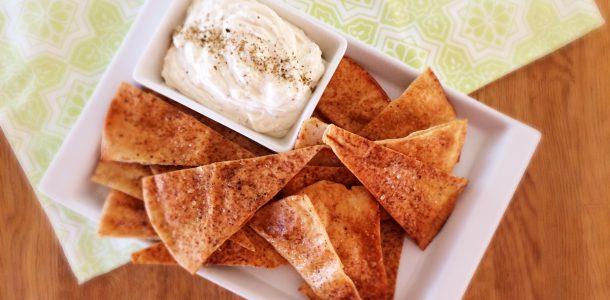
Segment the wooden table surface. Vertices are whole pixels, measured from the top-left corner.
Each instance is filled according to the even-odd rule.
[[[560,50],[505,77],[474,93],[473,97],[496,109],[539,129],[543,135],[542,142],[505,215],[465,295],[466,299],[610,299],[610,26],[605,26]],[[71,272],[53,232],[6,140],[1,136],[0,148],[0,299],[78,298],[89,299],[178,299],[187,298],[214,299],[240,299],[229,292],[201,278],[191,276],[178,268],[146,267],[128,265],[79,286]],[[610,1],[597,1],[606,20],[610,20]]]

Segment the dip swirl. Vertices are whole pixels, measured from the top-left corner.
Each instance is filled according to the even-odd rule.
[[[253,0],[194,0],[189,9],[184,24],[175,30],[171,46],[166,55],[162,75],[167,84],[200,103],[256,131],[276,137],[284,136],[296,121],[325,70],[325,64],[320,48],[306,36],[302,30],[284,20],[268,7]]]

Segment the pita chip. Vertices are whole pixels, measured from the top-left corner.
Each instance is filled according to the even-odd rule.
[[[244,232],[241,229],[228,239],[245,248],[255,252],[254,246],[250,240],[249,235]],[[184,169],[189,167],[179,166],[165,166],[153,165],[149,167],[154,175],[171,172]]]
[[[249,233],[255,246],[255,251],[249,250],[230,240],[227,241],[214,252],[206,261],[204,265],[242,266],[268,268],[273,268],[287,264],[286,260],[278,254],[272,246],[247,226],[243,230]],[[150,247],[131,254],[131,259],[133,264],[159,265],[178,265],[163,243],[158,243]]]
[[[221,135],[152,93],[147,93],[126,83],[122,83],[110,105],[105,121],[102,137],[101,160],[109,160],[154,165],[173,165],[196,166],[221,161],[253,157],[253,154],[234,143],[226,139]]]
[[[317,296],[323,299],[361,299],[352,280],[346,275],[342,264],[331,242],[323,224],[308,197],[304,195],[294,195],[269,204],[258,211],[249,224],[251,228],[264,238],[291,264],[311,288]]]
[[[323,122],[316,118],[310,118],[302,124],[294,146],[295,149],[317,145],[323,145],[322,138],[324,132],[328,124]],[[321,166],[338,167],[343,165],[330,149],[323,149],[310,161],[309,165]]]
[[[357,132],[373,119],[377,115],[388,105],[390,99],[385,92],[377,82],[367,71],[354,61],[348,57],[344,57],[339,64],[328,85],[320,99],[316,109],[324,118],[334,124],[351,131]]]
[[[467,126],[467,120],[454,120],[423,130],[414,132],[405,137],[394,139],[388,139],[376,141],[376,143],[390,148],[401,153],[415,158],[434,167],[450,173],[457,162],[458,162],[465,139]],[[295,147],[310,146],[322,144],[322,138],[324,131],[328,125],[316,119],[309,119],[303,123]],[[322,165],[341,166],[340,162],[336,163],[337,157],[333,154],[325,154],[321,152],[312,160],[311,165]],[[330,163],[317,163],[323,160],[330,161]]]
[[[441,228],[452,211],[457,197],[467,185],[467,180],[452,176],[417,160],[332,125],[325,132],[324,141],[359,180],[375,197],[387,211],[402,227],[421,249],[425,248]]]
[[[320,181],[303,189],[299,194],[304,194],[310,199],[328,234],[330,240],[343,264],[345,273],[352,279],[362,299],[372,299],[385,300],[387,285],[386,273],[383,262],[380,227],[379,204],[363,186],[357,186],[347,189],[344,185],[327,181]]]
[[[191,168],[187,166],[162,165],[151,165],[150,168],[152,175],[156,175],[164,173],[176,171]]]
[[[323,144],[322,137],[328,125],[327,123],[323,122],[316,118],[310,118],[305,120],[301,126],[300,130],[297,136],[294,147],[295,149]]]
[[[132,264],[153,265],[177,265],[175,261],[163,243],[159,242],[149,247],[133,253],[131,255],[131,260]]]
[[[251,251],[256,251],[256,249],[251,239],[251,234],[247,234],[243,229],[241,229],[238,231],[229,238],[229,241],[231,241],[242,247]]]
[[[201,114],[195,113],[195,117],[202,123],[220,134],[227,139],[243,148],[256,156],[261,156],[273,154],[273,152],[266,148],[249,139],[245,136]]]
[[[247,250],[247,249],[229,241],[224,244],[209,257],[205,263],[207,265],[241,266],[268,268],[274,268],[288,263],[267,241],[260,236],[252,229],[247,226],[244,226],[243,230],[252,242],[254,250]]]
[[[168,249],[179,264],[192,273],[196,272],[212,253],[247,222],[258,209],[274,197],[307,163],[323,146],[315,146],[278,154],[247,159],[214,163],[194,168],[165,173],[144,178],[143,183],[145,206],[153,226]]]
[[[140,200],[123,193],[115,190],[111,190],[105,201],[102,212],[101,218],[98,227],[98,235],[106,237],[124,237],[148,239],[158,239],[157,235],[149,221],[148,217],[145,210],[144,203]]]
[[[393,101],[388,105],[365,126],[359,131],[353,131],[371,140],[378,140],[404,137],[415,131],[422,130],[440,124],[454,120],[456,116],[454,109],[448,100],[441,85],[431,69],[428,68],[414,81],[411,84],[400,97]]]
[[[406,137],[397,139],[389,139],[377,141],[377,143],[418,160],[447,173],[451,173],[459,159],[465,139],[467,126],[467,120],[455,120],[423,130],[415,132]]]
[[[347,168],[343,167],[308,166],[306,166],[294,177],[288,183],[282,190],[282,195],[287,196],[295,194],[302,189],[319,181],[326,180],[342,184],[349,187],[351,186],[360,184],[358,180]]]
[[[386,299],[390,300],[394,298],[394,296],[396,285],[396,280],[399,267],[404,239],[404,229],[392,219],[381,222],[381,231],[383,260],[388,286],[386,297]]]
[[[148,166],[132,163],[125,163],[110,161],[99,161],[97,165],[91,180],[97,183],[119,191],[141,200],[143,200],[141,184],[141,178],[148,176],[152,174]]]

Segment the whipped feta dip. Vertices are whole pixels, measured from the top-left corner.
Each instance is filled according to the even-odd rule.
[[[302,30],[283,19],[270,8],[254,0],[194,0],[188,10],[184,23],[175,30],[172,39],[172,44],[165,57],[162,76],[166,83],[183,94],[223,115],[256,131],[275,137],[283,137],[295,123],[311,96],[313,90],[324,73],[326,64],[319,46],[307,37]]]

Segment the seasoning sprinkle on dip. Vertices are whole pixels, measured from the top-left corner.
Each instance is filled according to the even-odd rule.
[[[200,103],[258,132],[281,138],[294,125],[325,70],[325,61],[318,45],[309,39],[303,31],[280,17],[270,8],[254,0],[194,0],[189,9],[184,24],[175,30],[172,44],[166,55],[162,75],[167,84]]]

